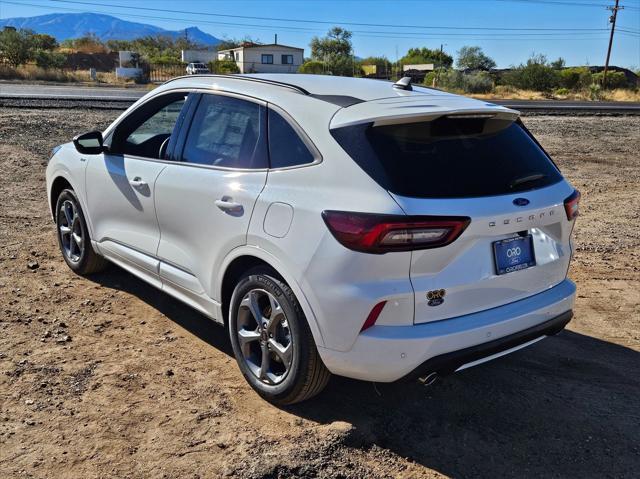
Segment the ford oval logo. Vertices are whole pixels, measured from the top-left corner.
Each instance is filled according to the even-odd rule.
[[[513,204],[517,206],[525,206],[529,204],[530,202],[528,199],[524,198],[517,198],[513,200]]]

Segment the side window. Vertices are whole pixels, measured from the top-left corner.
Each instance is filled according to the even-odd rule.
[[[281,57],[281,63],[284,64],[293,64],[293,55],[291,55],[283,54]]]
[[[244,169],[259,169],[268,167],[268,161],[264,128],[265,107],[252,102],[231,97],[209,94],[204,94],[194,115],[182,155],[182,160],[186,162],[221,167]]]
[[[164,95],[142,106],[132,113],[116,128],[111,146],[111,152],[118,154],[124,154],[156,159],[162,159],[166,150],[172,134],[186,100],[186,93],[177,93]]]
[[[314,162],[315,158],[307,146],[294,129],[282,116],[272,109],[269,109],[268,117],[269,143],[269,152],[271,168],[281,168],[302,165]]]
[[[273,64],[273,54],[262,54],[261,57],[261,63],[264,64]]]

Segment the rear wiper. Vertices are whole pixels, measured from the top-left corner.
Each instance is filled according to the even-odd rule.
[[[537,173],[523,177],[518,178],[514,180],[509,184],[509,188],[511,189],[515,188],[515,187],[523,184],[532,182],[537,181],[546,177],[547,175],[540,173]]]

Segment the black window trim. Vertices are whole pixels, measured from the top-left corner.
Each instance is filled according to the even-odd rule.
[[[300,125],[293,118],[293,117],[282,108],[272,103],[267,103],[267,107],[280,115],[289,125],[299,137],[308,149],[314,159],[312,162],[302,164],[283,167],[273,168],[270,167],[269,171],[281,171],[308,167],[317,165],[323,162],[323,158],[319,150]],[[269,127],[267,122],[267,132]]]
[[[272,54],[268,54],[262,53],[261,56],[261,64],[274,64],[274,55]],[[270,57],[271,59],[271,61],[269,62],[265,62],[265,57]]]
[[[132,116],[140,109],[164,96],[173,95],[177,93],[184,93],[187,98],[183,107],[183,109],[187,108],[190,100],[189,96],[194,91],[184,88],[178,88],[165,91],[153,96],[142,102],[133,109],[110,125],[107,128],[103,133],[104,140],[103,142],[107,149],[105,153],[111,155],[120,155],[133,159],[167,163],[172,161],[157,158],[145,157],[137,155],[120,153],[118,152],[114,153],[110,151],[114,133],[117,129],[128,121],[130,121]],[[180,132],[182,124],[187,118],[182,116],[183,111],[182,109],[174,126],[174,131]],[[170,153],[168,149],[167,154]]]
[[[142,157],[134,155],[127,155],[128,158],[139,160],[169,164],[181,165],[187,167],[231,171],[254,172],[265,171],[278,171],[309,167],[317,165],[323,162],[322,154],[304,130],[293,118],[289,113],[279,106],[256,97],[223,90],[214,90],[203,88],[191,88],[179,87],[165,90],[148,98],[135,107],[136,110],[151,101],[168,94],[173,94],[181,92],[192,95],[194,99],[189,106],[186,102],[184,108],[190,108],[184,118],[177,133],[178,137],[173,152],[174,159],[170,160]],[[313,162],[303,164],[277,168],[246,169],[189,163],[182,160],[182,152],[188,131],[191,125],[199,99],[205,94],[229,96],[244,100],[250,101],[274,110],[283,117],[299,136],[314,158]],[[113,131],[133,113],[133,108],[127,115],[118,119],[105,130],[105,142],[111,138]],[[268,120],[267,122],[267,137],[268,142]]]
[[[294,58],[293,54],[281,54],[281,63],[284,65],[293,65],[294,63]],[[285,57],[289,57],[291,58],[291,62],[284,62]]]

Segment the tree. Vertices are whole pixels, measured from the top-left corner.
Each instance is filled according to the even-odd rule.
[[[10,28],[5,28],[0,33],[0,56],[10,65],[15,68],[27,62],[32,56],[33,52],[31,42],[32,31],[22,29],[18,30]]]
[[[57,41],[53,36],[46,34],[31,34],[31,47],[35,50],[53,51],[54,49],[58,48],[59,45]]]
[[[404,65],[409,64],[433,64],[437,67],[442,68],[450,68],[453,64],[453,57],[445,52],[438,49],[431,49],[424,47],[420,48],[410,48],[407,52],[407,54],[400,59],[400,63]]]
[[[315,36],[310,42],[312,60],[319,61],[325,63],[332,74],[343,76],[352,76],[354,67],[352,53],[351,32],[340,27],[334,27],[328,31],[327,36],[320,38]]]
[[[558,59],[552,62],[551,62],[550,66],[554,69],[556,70],[560,70],[564,68],[566,63],[564,59],[565,58],[559,57]]]
[[[479,46],[464,46],[458,51],[457,68],[464,70],[479,70],[488,71],[497,66],[494,60],[486,55]]]

